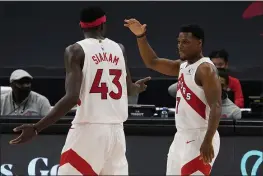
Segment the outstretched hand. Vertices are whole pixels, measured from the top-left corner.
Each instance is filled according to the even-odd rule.
[[[147,87],[146,82],[147,82],[152,79],[150,78],[152,77],[147,77],[142,79],[141,79],[135,82],[135,83],[138,87],[138,92],[136,93],[140,93],[146,90]]]
[[[146,31],[146,26],[148,25],[144,24],[142,25],[139,21],[133,18],[131,19],[125,19],[124,22],[125,22],[124,26],[129,28],[131,31],[132,32],[137,36],[139,36],[143,35]]]
[[[18,132],[21,131],[21,135],[16,138],[10,141],[9,144],[15,145],[16,144],[20,144],[26,142],[30,140],[35,136],[36,136],[36,132],[34,126],[35,125],[29,124],[26,124],[22,125],[13,129],[14,132]]]

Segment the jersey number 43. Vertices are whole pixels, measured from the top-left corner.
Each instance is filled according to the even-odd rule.
[[[101,78],[103,73],[103,69],[98,69],[96,73],[95,77],[90,90],[90,93],[100,93],[101,95],[101,99],[108,99],[108,94],[110,98],[117,100],[121,98],[122,96],[122,86],[120,82],[119,81],[122,74],[122,70],[114,69],[109,69],[109,74],[115,77],[113,78],[112,83],[113,84],[117,87],[117,92],[109,91],[111,92],[109,92],[107,84],[105,82],[101,82]]]

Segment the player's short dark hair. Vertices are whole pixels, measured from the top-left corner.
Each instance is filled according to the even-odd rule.
[[[101,8],[97,6],[92,6],[94,7],[85,8],[81,10],[80,17],[80,21],[85,22],[92,22],[101,17],[105,15],[105,13]]]
[[[226,83],[228,86],[229,82],[229,74],[227,69],[223,68],[217,68],[218,72],[218,75],[226,80]]]
[[[192,33],[193,36],[198,39],[202,40],[202,44],[204,44],[205,37],[204,32],[204,31],[199,25],[193,24],[190,24],[182,26],[181,25],[180,32],[187,32]]]
[[[215,58],[221,58],[227,63],[228,63],[228,59],[229,55],[227,51],[224,49],[220,49],[222,50],[218,50],[212,51],[209,55],[209,57],[210,59]]]

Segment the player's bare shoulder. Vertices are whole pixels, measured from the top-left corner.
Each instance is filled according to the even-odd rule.
[[[215,66],[212,64],[208,62],[204,62],[200,64],[197,70],[197,72],[200,72],[201,74],[205,74],[203,73],[208,74],[206,73],[210,74],[208,73],[213,74],[217,74],[217,70]]]
[[[72,63],[77,63],[81,65],[82,67],[84,63],[85,54],[84,51],[81,46],[77,43],[74,44],[70,45],[67,48],[66,46],[64,57],[65,62],[69,64]]]
[[[69,45],[65,50],[65,55],[69,56],[67,57],[69,58],[73,58],[77,59],[84,58],[85,56],[84,50],[82,48],[78,43],[74,43],[76,44]]]
[[[195,76],[196,83],[201,86],[201,83],[202,81],[207,79],[208,78],[213,78],[218,79],[218,76],[216,67],[212,64],[208,62],[203,62],[205,63],[202,63],[198,66]]]

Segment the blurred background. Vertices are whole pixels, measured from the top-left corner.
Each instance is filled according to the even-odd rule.
[[[224,48],[229,52],[231,69],[241,79],[261,79],[263,74],[263,63],[262,54],[263,38],[259,35],[263,32],[262,23],[263,17],[261,16],[249,19],[243,19],[242,14],[252,2],[174,2],[0,2],[0,9],[1,31],[1,67],[30,67],[34,66],[58,68],[63,68],[63,53],[66,46],[82,39],[83,37],[78,25],[79,21],[79,12],[82,7],[93,5],[100,5],[107,13],[108,37],[122,43],[126,46],[129,58],[129,62],[133,75],[137,77],[144,76],[151,74],[155,77],[163,77],[163,76],[149,72],[144,66],[139,55],[135,39],[133,35],[128,30],[123,27],[123,19],[133,17],[148,25],[148,35],[151,44],[160,56],[174,59],[178,59],[177,50],[177,38],[179,27],[184,24],[195,23],[203,27],[205,31],[205,45],[204,52],[207,56],[212,50]],[[5,72],[1,68],[1,76],[9,76],[10,73]],[[44,76],[48,73],[41,73],[40,70],[33,75],[40,74]],[[64,76],[62,72],[52,76]]]

